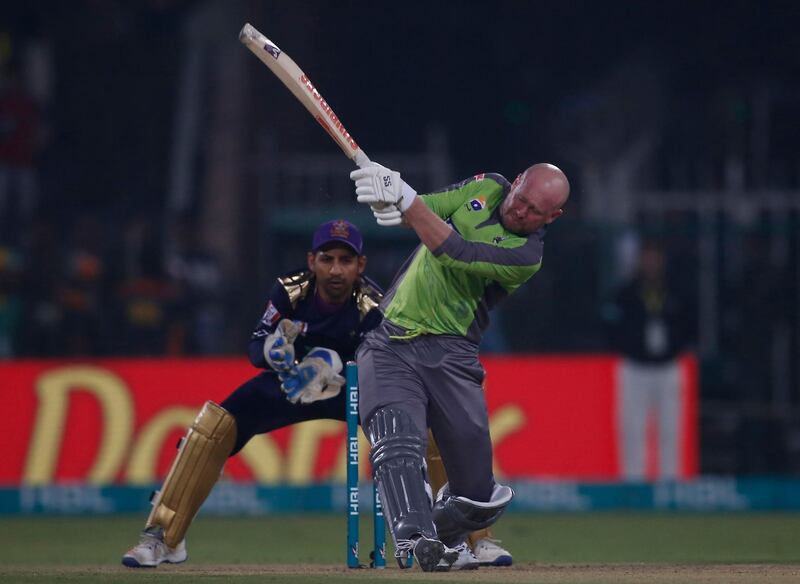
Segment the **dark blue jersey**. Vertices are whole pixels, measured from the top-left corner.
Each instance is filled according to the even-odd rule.
[[[264,339],[275,330],[281,319],[289,319],[300,323],[303,331],[294,343],[296,359],[301,360],[312,348],[320,346],[337,351],[343,363],[355,359],[355,351],[364,334],[378,325],[382,318],[378,305],[382,297],[382,291],[372,280],[364,276],[360,277],[354,286],[353,295],[340,306],[325,305],[315,296],[315,276],[308,270],[299,270],[278,278],[272,290],[265,312],[252,334],[248,349],[250,361],[256,367],[270,369],[263,356]]]

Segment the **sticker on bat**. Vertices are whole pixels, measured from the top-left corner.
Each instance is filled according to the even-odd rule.
[[[269,53],[273,58],[278,59],[282,51],[276,46],[268,42],[264,44],[263,49]]]

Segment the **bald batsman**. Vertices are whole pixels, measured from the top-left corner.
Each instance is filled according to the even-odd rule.
[[[553,164],[534,164],[510,182],[498,174],[481,174],[437,192],[420,195],[403,180],[398,172],[376,164],[351,172],[359,202],[370,206],[379,225],[388,227],[403,224],[413,229],[421,243],[401,268],[380,306],[385,320],[366,335],[358,350],[361,421],[372,446],[370,457],[395,545],[398,564],[403,567],[407,556],[412,553],[424,571],[447,569],[456,559],[470,532],[491,527],[514,497],[511,489],[494,481],[487,409],[482,388],[484,372],[478,358],[478,346],[489,321],[489,310],[533,276],[541,267],[546,229],[561,213],[569,194],[569,184],[563,172]],[[425,458],[428,424],[437,444],[449,481],[436,494],[432,510],[425,491]]]

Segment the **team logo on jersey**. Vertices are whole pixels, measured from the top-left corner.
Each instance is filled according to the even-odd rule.
[[[261,322],[265,325],[269,326],[274,324],[280,319],[281,315],[275,306],[270,301],[263,316],[262,317]]]
[[[494,244],[498,244],[507,239],[508,239],[508,236],[495,236],[492,241]]]
[[[474,211],[479,211],[485,208],[486,204],[486,196],[480,196],[480,197],[470,200],[468,204],[470,209]]]

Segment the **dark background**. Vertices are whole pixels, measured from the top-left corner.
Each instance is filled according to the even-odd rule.
[[[5,358],[54,356],[242,353],[274,275],[302,263],[314,224],[341,215],[364,227],[372,275],[385,286],[414,241],[407,233],[380,230],[351,202],[350,164],[273,75],[237,42],[238,30],[249,20],[298,62],[371,158],[397,167],[420,192],[490,170],[512,178],[534,161],[553,161],[569,175],[573,191],[564,216],[550,230],[543,271],[499,310],[484,350],[507,352],[608,352],[602,312],[610,293],[630,270],[630,250],[652,238],[668,251],[671,280],[690,303],[702,369],[703,471],[756,474],[800,471],[800,236],[800,34],[800,9],[795,2],[305,2],[85,1],[15,3],[0,14],[0,172],[0,355]]]

